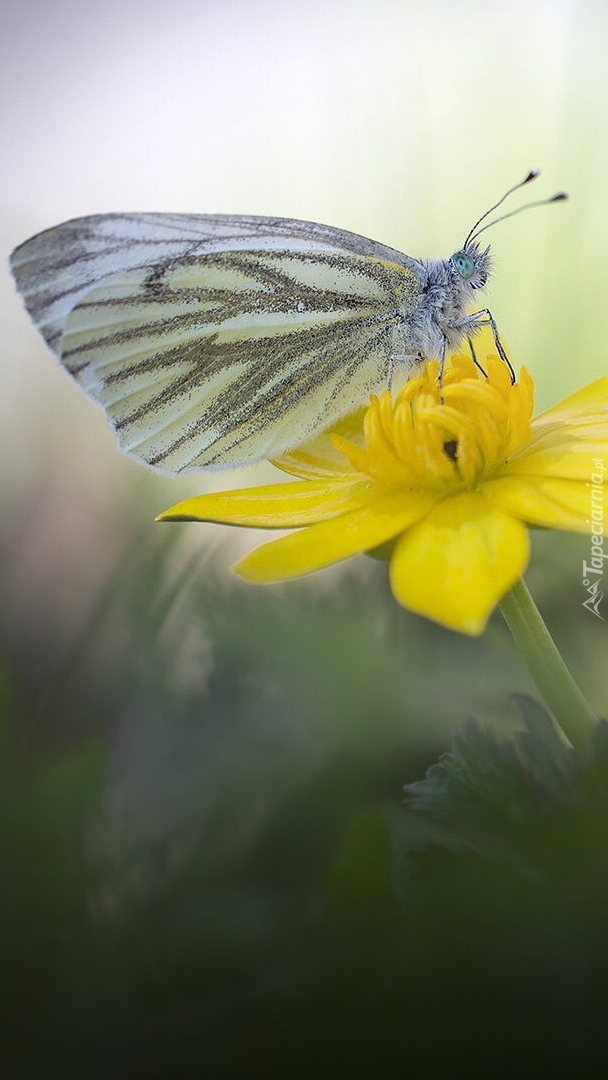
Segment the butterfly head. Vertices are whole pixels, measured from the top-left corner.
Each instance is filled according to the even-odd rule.
[[[489,254],[489,245],[485,250],[481,250],[474,242],[468,242],[463,248],[452,255],[449,260],[450,267],[454,274],[468,284],[471,289],[482,289],[486,284],[491,271],[491,258]]]
[[[457,281],[463,282],[472,289],[483,288],[487,282],[491,269],[490,249],[481,250],[475,242],[481,233],[503,220],[531,207],[564,200],[568,197],[562,192],[549,198],[523,205],[486,223],[486,220],[494,211],[500,207],[511,194],[537,178],[539,174],[538,170],[532,168],[523,180],[506,191],[500,199],[479,217],[467,235],[462,248],[453,254],[449,260],[449,266]]]

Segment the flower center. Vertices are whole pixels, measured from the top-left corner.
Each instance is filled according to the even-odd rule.
[[[437,361],[429,361],[420,375],[408,381],[393,400],[389,391],[373,398],[364,420],[365,450],[335,435],[334,442],[356,468],[383,485],[432,488],[444,491],[473,488],[496,472],[531,437],[530,421],[533,409],[533,382],[524,368],[518,383],[511,384],[509,371],[499,357],[489,356],[485,363],[487,376],[483,375],[469,357],[460,354],[452,357],[439,387]]]

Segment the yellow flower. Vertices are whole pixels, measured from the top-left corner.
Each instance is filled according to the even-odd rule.
[[[437,361],[429,361],[420,375],[407,382],[393,400],[389,391],[372,398],[370,407],[341,422],[309,444],[283,456],[276,464],[299,481],[195,497],[170,508],[158,520],[199,520],[268,528],[299,529],[251,552],[234,568],[241,576],[254,583],[286,580],[384,545],[390,550],[390,581],[395,598],[408,608],[455,630],[470,634],[481,634],[495,605],[517,580],[530,558],[527,525],[590,532],[592,474],[598,474],[598,460],[608,464],[608,377],[603,377],[532,421],[534,384],[524,368],[513,386],[506,366],[494,355],[485,359],[486,378],[468,356],[453,356],[439,388]]]

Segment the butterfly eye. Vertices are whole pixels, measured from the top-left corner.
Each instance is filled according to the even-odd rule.
[[[453,266],[460,276],[465,280],[469,279],[473,274],[475,267],[474,259],[467,253],[463,251],[461,251],[454,254],[450,260]]]

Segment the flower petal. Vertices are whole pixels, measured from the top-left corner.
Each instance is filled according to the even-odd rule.
[[[351,474],[355,471],[345,456],[335,446],[331,435],[335,433],[354,443],[363,442],[363,421],[367,406],[333,423],[330,429],[321,432],[311,440],[275,459],[274,464],[283,471],[304,479],[314,479],[322,477],[340,477]]]
[[[579,532],[588,532],[591,507],[591,487],[581,481],[543,476],[526,477],[522,476],[507,476],[488,481],[483,486],[483,493],[493,505],[533,525],[556,528]]]
[[[266,544],[249,554],[233,569],[248,581],[263,582],[286,580],[308,573],[349,557],[377,547],[396,536],[428,513],[438,499],[436,493],[402,492],[395,493],[378,492],[368,496],[364,504],[357,509]]]
[[[537,443],[528,450],[521,453],[504,467],[501,472],[506,475],[532,479],[538,477],[587,481],[596,469],[594,461],[600,458],[608,459],[608,439],[569,439],[567,433],[563,431],[561,439],[555,438],[549,443]]]
[[[161,514],[156,521],[180,521],[193,520],[254,527],[281,528],[299,527],[332,518],[358,507],[370,486],[368,479],[350,478],[345,481],[306,481],[267,485],[193,497],[175,505]]]
[[[563,424],[571,420],[575,421],[585,416],[600,414],[604,421],[608,423],[608,376],[603,376],[582,388],[561,402],[535,417],[532,427],[536,428],[546,423],[552,424],[557,422]]]
[[[419,523],[397,541],[391,563],[391,586],[396,599],[405,606],[452,629],[473,635],[482,633],[493,608],[521,574],[529,558],[529,543],[526,529],[523,523],[491,505],[479,492],[467,492],[442,501]]]

